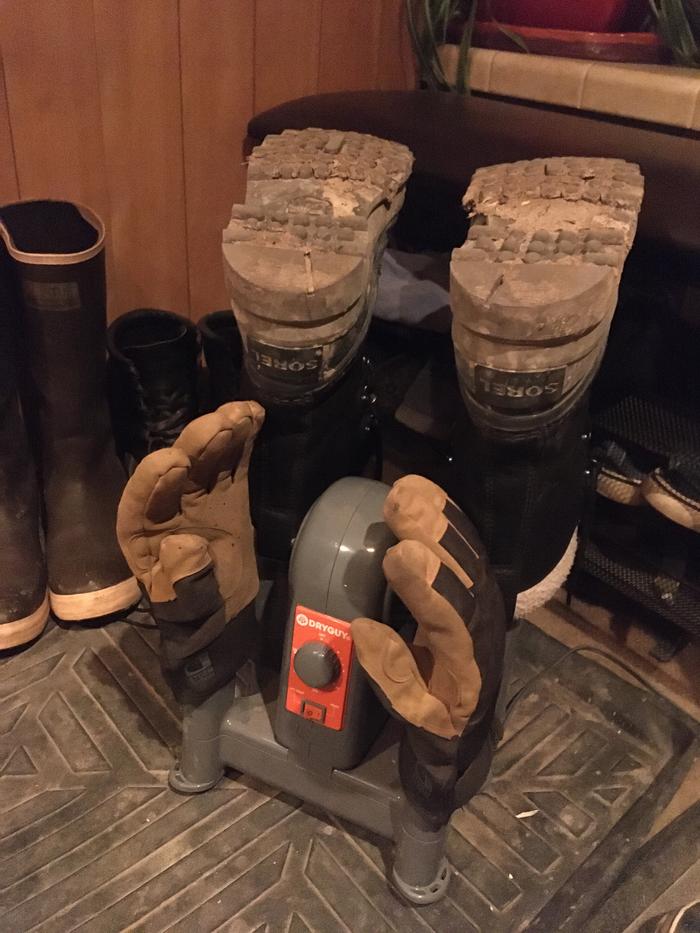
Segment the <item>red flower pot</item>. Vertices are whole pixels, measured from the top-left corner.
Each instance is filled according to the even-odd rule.
[[[486,21],[493,16],[498,22],[515,25],[594,32],[616,32],[637,27],[644,13],[645,5],[637,0],[490,0],[480,0],[478,18]]]

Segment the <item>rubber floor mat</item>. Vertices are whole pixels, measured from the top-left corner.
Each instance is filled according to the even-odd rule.
[[[0,659],[0,928],[9,931],[211,931],[288,933],[350,931],[434,931],[446,932],[585,929],[583,919],[601,900],[680,781],[695,750],[694,726],[676,708],[635,688],[592,661],[574,655],[544,676],[515,708],[486,789],[454,817],[448,852],[454,869],[448,898],[422,910],[407,907],[392,893],[385,879],[392,846],[242,776],[229,774],[216,789],[198,797],[181,796],[167,789],[167,771],[179,738],[178,709],[159,676],[154,632],[118,622],[102,628],[52,628],[33,646]],[[565,648],[525,623],[520,627],[512,689],[563,653]]]
[[[660,917],[674,916],[683,907],[700,900],[700,801],[689,807],[648,841],[626,865],[610,895],[587,921],[587,933],[606,933],[610,930],[631,930],[641,924],[643,930],[669,929],[655,921]],[[700,930],[700,907],[696,915],[696,925]],[[689,921],[683,929],[692,929]]]

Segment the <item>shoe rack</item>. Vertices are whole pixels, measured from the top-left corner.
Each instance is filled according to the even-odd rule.
[[[676,524],[647,505],[627,506],[612,502],[593,493],[587,516],[587,527],[577,569],[595,578],[648,612],[694,636],[700,636],[700,538],[697,533]],[[692,416],[659,400],[629,395],[595,414],[593,428],[594,440],[612,439],[637,456],[642,454],[664,463],[677,450],[700,450],[700,425]]]
[[[699,326],[688,319],[687,292],[685,309],[679,297],[659,287],[659,280],[649,276],[639,277],[639,265],[627,282],[604,362],[594,391],[591,408],[593,448],[610,439],[624,449],[635,463],[664,465],[674,453],[700,451],[700,406],[696,403],[700,388],[692,357]],[[618,504],[595,493],[597,465],[594,461],[591,473],[591,491],[582,528],[581,544],[569,591],[585,593],[595,581],[597,592],[620,595],[638,617],[652,617],[660,639],[654,653],[661,659],[670,657],[690,637],[700,637],[700,534],[675,523],[646,504],[633,506]]]

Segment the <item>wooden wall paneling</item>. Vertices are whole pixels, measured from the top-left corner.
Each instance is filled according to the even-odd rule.
[[[284,4],[276,0],[256,0],[255,52],[255,112],[257,113],[283,102],[316,93],[318,85],[322,0],[285,0]]]
[[[416,85],[415,68],[406,18],[406,9],[404,0],[381,0],[382,10],[377,69],[376,88],[383,90],[413,89]]]
[[[209,4],[196,0],[180,0],[180,20],[186,205],[191,303],[192,317],[196,319],[208,311],[228,306],[222,268],[221,233],[229,218],[232,204],[245,196],[245,166],[243,145],[254,104],[254,0],[238,0]]]
[[[5,203],[15,200],[19,197],[19,193],[12,140],[12,135],[7,102],[2,58],[0,53],[0,203]]]
[[[226,303],[220,255],[220,235],[233,202],[245,196],[244,142],[249,116],[283,101],[321,91],[406,86],[405,34],[397,31],[404,0],[228,0],[215,3],[185,0],[0,0],[0,133],[0,199],[54,197],[84,202],[103,216],[108,230],[108,278],[111,316],[142,304],[189,312],[194,317]]]
[[[148,305],[188,313],[189,308],[180,91],[179,30],[177,4],[169,0],[119,0],[94,0],[94,17],[107,180],[111,210],[111,230],[115,277],[112,289],[111,318],[133,307]]]
[[[382,11],[382,3],[377,0],[323,0],[318,90],[322,92],[369,89],[376,87]]]
[[[81,202],[96,210],[109,225],[109,208],[107,196],[91,0],[4,0],[0,4],[0,40],[19,194],[23,198],[64,198]]]

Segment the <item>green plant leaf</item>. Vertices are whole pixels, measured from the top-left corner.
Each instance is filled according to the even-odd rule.
[[[422,83],[429,88],[448,91],[457,89],[462,93],[468,93],[468,52],[471,42],[477,0],[406,0],[407,24]],[[457,81],[454,86],[445,73],[439,54],[440,47],[446,44],[449,26],[452,21],[468,4],[468,15],[459,49]]]
[[[440,28],[439,19],[440,14],[441,0],[437,0],[436,8],[431,7],[431,0],[424,0],[424,20],[425,26],[428,57],[434,74],[439,84],[445,88],[449,88],[450,84],[444,73],[438,52],[439,45],[435,35],[435,27]]]
[[[530,50],[522,36],[503,25],[495,16],[492,9],[492,4],[491,0],[488,0],[487,7],[490,18],[493,23],[499,30],[499,31],[525,52],[529,54]]]
[[[477,0],[471,0],[471,3],[468,17],[464,25],[464,29],[459,48],[455,89],[459,93],[464,95],[470,93],[468,62],[468,55],[471,45],[477,6]]]
[[[679,64],[694,67],[700,67],[700,49],[687,15],[684,0],[648,0],[651,9],[657,21],[659,31],[662,37],[671,50],[675,62]]]
[[[430,55],[423,34],[423,28],[417,25],[414,0],[406,0],[407,20],[408,27],[414,52],[418,61],[420,79],[433,89],[440,89],[440,83],[435,72],[434,66],[430,59]]]
[[[524,52],[529,54],[530,50],[526,42],[522,36],[499,23],[495,22],[498,29],[502,33]]]

